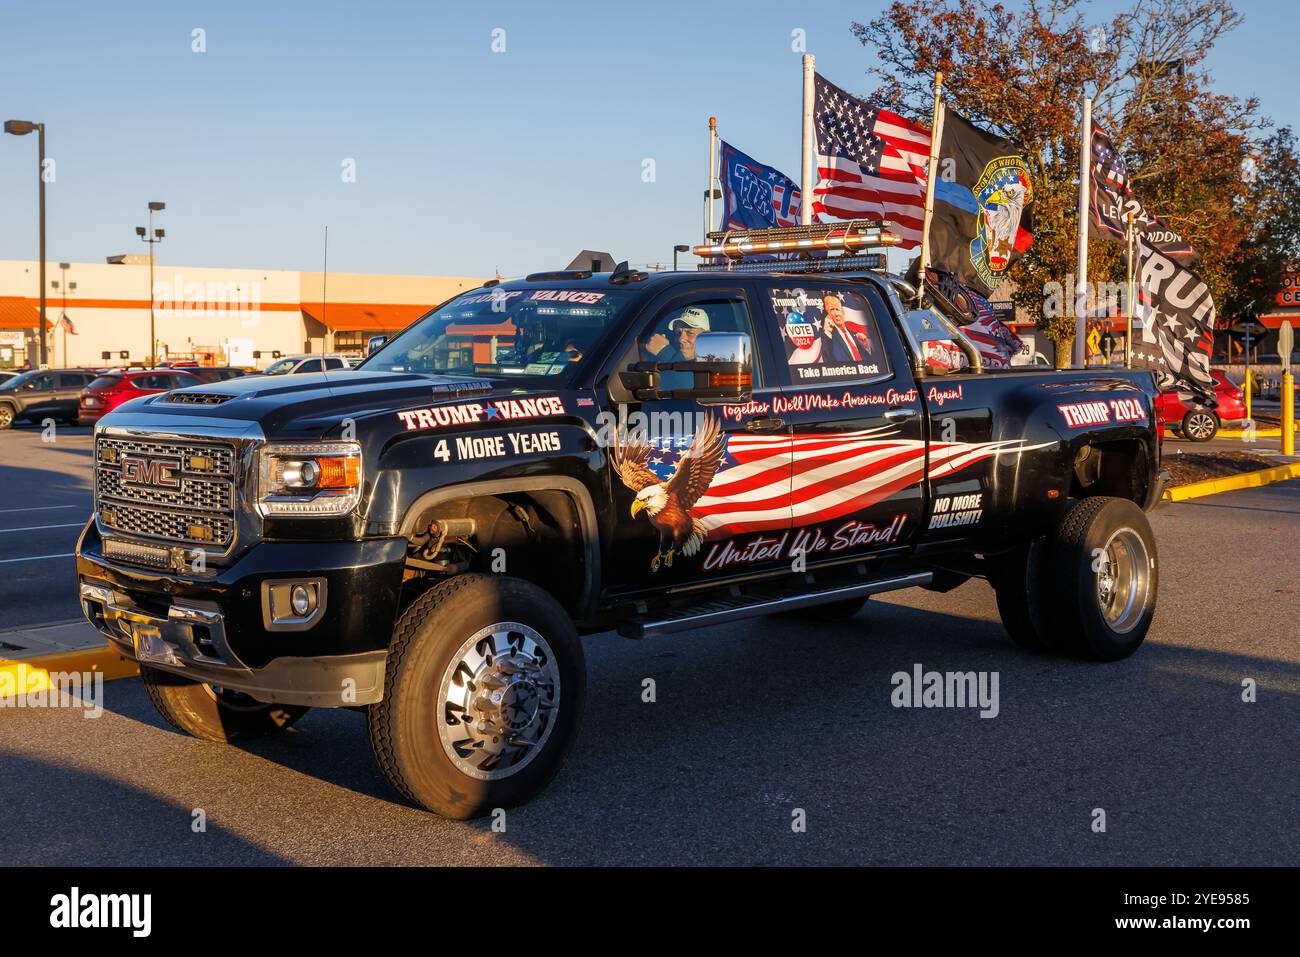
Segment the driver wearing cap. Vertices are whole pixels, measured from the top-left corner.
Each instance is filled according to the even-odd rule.
[[[667,323],[668,334],[656,332],[646,342],[644,347],[648,360],[659,362],[692,361],[696,354],[695,345],[699,333],[710,331],[710,321],[707,313],[699,307],[687,307]]]

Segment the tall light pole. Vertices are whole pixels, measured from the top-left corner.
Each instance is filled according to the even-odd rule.
[[[148,202],[148,227],[136,227],[136,234],[149,245],[150,323],[150,341],[147,365],[153,368],[156,364],[156,342],[154,286],[154,265],[155,261],[154,246],[163,240],[166,232],[162,229],[153,229],[153,213],[165,210],[165,202]]]
[[[9,120],[4,123],[4,132],[13,135],[26,135],[34,131],[38,132],[38,198],[39,212],[38,267],[40,290],[39,294],[40,312],[38,332],[39,342],[39,367],[46,367],[48,363],[46,340],[45,217],[45,124],[31,121],[19,120]]]
[[[691,249],[689,245],[681,244],[674,245],[673,268],[674,272],[678,270],[678,254],[687,252]]]

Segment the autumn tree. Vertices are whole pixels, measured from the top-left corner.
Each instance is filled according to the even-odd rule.
[[[1242,21],[1228,0],[1136,0],[1133,7],[1101,22],[1088,22],[1081,0],[1028,0],[1017,9],[984,0],[895,0],[877,21],[852,25],[856,37],[871,50],[878,65],[867,71],[878,85],[870,96],[918,119],[930,115],[934,73],[943,71],[945,103],[978,124],[1022,145],[1034,188],[1034,246],[1013,268],[1017,304],[1026,308],[1057,347],[1059,362],[1069,356],[1074,330],[1071,284],[1076,265],[1079,147],[1084,91],[1094,97],[1094,123],[1108,131],[1128,162],[1135,192],[1144,205],[1192,242],[1203,257],[1198,269],[1219,302],[1237,280],[1236,259],[1251,230],[1238,215],[1249,190],[1241,171],[1262,124],[1256,102],[1215,93],[1205,60],[1217,41]],[[1090,280],[1122,283],[1126,272],[1122,245],[1096,239],[1090,243]],[[1065,289],[1065,309],[1050,308]]]

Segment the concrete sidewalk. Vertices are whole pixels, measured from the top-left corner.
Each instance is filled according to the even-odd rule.
[[[18,659],[100,647],[105,644],[105,639],[84,619],[79,618],[50,624],[34,625],[0,631],[0,659]]]
[[[63,672],[101,672],[106,680],[135,676],[139,670],[135,662],[122,658],[93,627],[82,618],[57,623],[23,627],[0,631],[0,687],[7,696],[16,689],[19,694],[43,690],[50,686],[49,674]]]

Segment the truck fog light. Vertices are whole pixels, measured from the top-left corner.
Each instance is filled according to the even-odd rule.
[[[326,580],[321,578],[265,581],[261,585],[262,597],[263,625],[269,630],[278,631],[299,631],[311,628],[320,621],[326,605]]]

